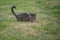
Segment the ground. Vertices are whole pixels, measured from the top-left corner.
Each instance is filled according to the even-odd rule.
[[[60,0],[7,0],[3,1],[5,0],[0,0],[0,40],[60,40]],[[31,12],[32,13],[36,13],[36,21],[34,22],[24,22],[20,21],[20,22],[16,20],[15,16],[11,13],[11,6],[14,5],[16,6],[16,9],[14,9],[15,13],[18,14],[23,12],[27,12],[27,13]]]

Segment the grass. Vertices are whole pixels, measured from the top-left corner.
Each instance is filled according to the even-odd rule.
[[[60,4],[59,6],[60,2],[59,0],[16,0],[18,1],[14,0],[7,0],[3,1],[5,0],[0,0],[0,40],[60,40]],[[21,12],[25,12],[30,13],[28,12],[35,13],[36,13],[37,17],[36,15],[36,22],[31,23],[33,22],[23,22],[19,21],[21,22],[16,21],[16,19],[12,13],[11,12],[11,6],[14,5],[16,6],[16,10],[15,8],[14,10],[18,15],[20,11],[21,14]]]

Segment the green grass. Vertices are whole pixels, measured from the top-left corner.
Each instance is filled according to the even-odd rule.
[[[60,0],[7,0],[3,1],[5,0],[0,0],[0,40],[60,40]],[[11,12],[11,6],[14,5],[16,6],[16,9],[13,10],[18,14],[22,12],[27,12],[27,13],[31,12],[32,13],[36,13],[37,17],[36,15],[36,22],[31,23],[33,22],[23,22],[19,21],[21,22],[16,21],[16,19],[12,13]]]

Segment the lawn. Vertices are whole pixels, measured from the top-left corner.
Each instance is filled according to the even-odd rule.
[[[0,0],[0,40],[60,40],[60,0]],[[23,12],[30,13],[28,12],[35,13],[36,13],[36,22],[24,22],[20,21],[20,22],[16,20],[15,16],[12,14],[11,10],[11,6],[12,6],[15,5],[16,7],[16,9],[14,9],[15,13],[18,14]]]

